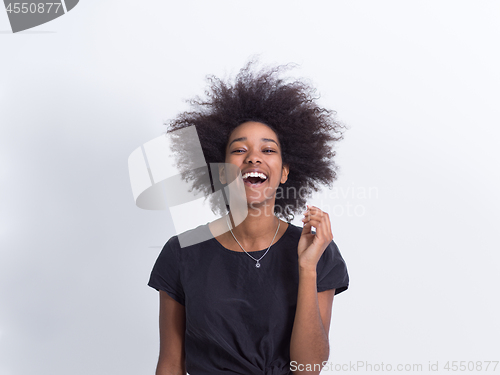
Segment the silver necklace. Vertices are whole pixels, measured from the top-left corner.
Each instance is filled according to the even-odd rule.
[[[232,232],[228,217],[229,215],[226,216],[226,222],[227,220],[228,227],[233,237],[243,251],[251,258],[256,262],[255,268],[260,268],[261,265],[260,262],[270,249],[279,230],[280,225],[280,221],[278,218],[278,227],[274,236],[271,242],[271,243],[265,253],[258,259],[255,258],[246,251],[239,242],[234,235],[234,233]]]

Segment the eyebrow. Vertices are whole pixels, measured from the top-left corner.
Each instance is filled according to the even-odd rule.
[[[232,143],[240,141],[246,141],[247,139],[247,137],[239,137],[241,138],[236,138],[229,143],[228,148]],[[278,146],[279,146],[277,142],[275,140],[267,138],[261,138],[261,141],[268,142],[273,142]]]

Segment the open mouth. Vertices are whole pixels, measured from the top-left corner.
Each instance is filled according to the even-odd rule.
[[[267,176],[262,173],[252,172],[248,173],[245,173],[242,177],[245,184],[246,185],[253,186],[257,186],[263,184],[266,180],[267,182]]]

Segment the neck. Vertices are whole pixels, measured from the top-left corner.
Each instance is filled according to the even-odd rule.
[[[262,245],[263,241],[268,242],[272,239],[276,232],[278,226],[279,220],[274,214],[274,205],[264,205],[257,208],[248,207],[248,214],[244,221],[237,226],[235,228],[231,213],[229,213],[229,219],[231,223],[233,233],[241,243],[245,242],[250,247]]]

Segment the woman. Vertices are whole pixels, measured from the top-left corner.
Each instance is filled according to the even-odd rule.
[[[182,234],[212,239],[181,249],[177,235],[168,241],[157,259],[148,285],[160,291],[160,353],[156,375],[177,374],[265,374],[318,373],[330,354],[328,337],[333,296],[347,289],[349,280],[345,264],[333,240],[329,215],[316,207],[307,206],[302,219],[303,228],[290,224],[294,214],[304,210],[307,197],[319,189],[319,183],[330,185],[336,177],[336,166],[333,162],[332,144],[342,138],[342,126],[333,120],[333,112],[317,106],[311,86],[299,81],[288,81],[279,77],[282,67],[253,72],[254,63],[249,63],[237,76],[231,85],[211,76],[207,100],[192,100],[193,111],[182,113],[170,126],[169,132],[195,125],[207,163],[227,163],[219,168],[219,182],[224,185],[236,177],[226,166],[234,166],[243,179],[248,211],[243,221],[238,223],[234,212],[222,212],[228,205],[213,194],[209,196],[213,209],[223,214],[220,219]],[[203,176],[185,176],[193,182],[193,186],[208,193],[214,190],[214,186],[203,186]],[[188,158],[179,147],[179,161]]]

